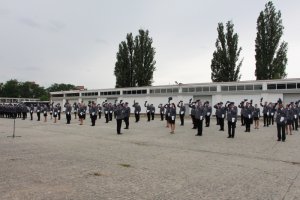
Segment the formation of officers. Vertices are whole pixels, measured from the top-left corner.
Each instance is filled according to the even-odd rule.
[[[292,134],[292,130],[298,131],[298,120],[300,120],[300,110],[299,101],[289,103],[284,107],[281,98],[276,103],[268,102],[264,102],[262,97],[259,105],[245,99],[236,107],[235,102],[228,101],[224,104],[220,102],[214,105],[217,124],[220,128],[219,131],[224,131],[225,119],[227,122],[228,138],[234,138],[238,114],[238,108],[240,109],[241,119],[241,126],[245,126],[245,132],[250,132],[252,123],[257,130],[258,129],[261,110],[262,109],[264,127],[268,127],[276,122],[277,128],[277,133],[278,141],[286,141],[286,134]],[[129,118],[131,113],[131,109],[127,102],[117,101],[113,104],[106,101],[100,105],[90,101],[87,106],[84,102],[71,104],[67,101],[64,106],[64,111],[66,116],[67,124],[70,124],[73,113],[75,119],[79,118],[79,125],[83,125],[86,115],[90,114],[91,126],[95,126],[96,120],[101,118],[103,112],[106,124],[116,118],[117,130],[117,134],[122,134],[121,131],[122,122],[125,122],[125,129],[129,129]],[[49,113],[51,121],[53,119],[54,123],[61,119],[62,108],[60,104],[42,105],[37,104],[36,109],[32,104],[29,108],[25,105],[21,103],[16,105],[10,104],[0,104],[0,118],[21,118],[25,120],[29,112],[31,121],[35,112],[37,116],[37,121],[41,121],[41,114],[45,123]],[[190,98],[188,105],[191,110],[191,117],[193,124],[192,129],[196,129],[196,136],[202,136],[203,132],[203,127],[210,127],[210,119],[212,115],[212,108],[208,101],[202,102],[200,99],[193,102]],[[169,96],[168,103],[158,105],[161,121],[166,120],[166,127],[170,129],[171,134],[175,134],[175,122],[177,114],[177,107],[180,120],[180,126],[184,126],[184,121],[186,110],[186,106],[181,100],[176,104],[171,102],[173,98]],[[154,119],[155,113],[155,106],[145,101],[144,106],[146,108],[147,120],[149,122]],[[141,107],[138,102],[134,102],[132,106],[136,124],[140,121],[140,117]]]

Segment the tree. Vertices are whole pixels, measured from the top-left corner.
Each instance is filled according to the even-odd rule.
[[[139,31],[139,35],[135,37],[134,59],[135,78],[137,86],[139,87],[144,86],[151,86],[153,81],[153,74],[155,70],[155,66],[156,62],[154,59],[155,54],[155,50],[152,46],[153,40],[149,36],[149,31],[147,30],[145,31],[141,29]]]
[[[218,23],[217,33],[218,31],[218,37],[215,44],[216,45],[216,49],[213,54],[213,58],[211,62],[211,68],[212,72],[211,74],[211,78],[213,82],[221,82],[238,81],[242,75],[239,75],[240,71],[240,68],[242,64],[243,60],[238,62],[240,53],[242,49],[241,47],[238,47],[238,37],[237,33],[234,33],[234,26],[230,20],[226,24],[227,33],[224,33],[224,27],[223,23]]]
[[[47,90],[47,92],[65,91],[67,91],[76,89],[76,86],[71,84],[66,84],[62,83],[58,84],[59,83],[55,83],[53,84],[45,90]]]
[[[277,12],[272,2],[270,0],[265,6],[264,11],[261,11],[259,16],[257,20],[257,34],[255,42],[255,46],[256,56],[255,54],[256,62],[256,67],[255,74],[257,80],[261,80],[278,79],[285,78],[287,74],[285,72],[286,67],[287,63],[287,54],[288,44],[283,41],[280,45],[280,40],[283,34],[283,30],[284,28],[282,24],[281,13],[280,11]]]
[[[5,97],[14,98],[18,98],[20,97],[19,88],[19,83],[16,79],[12,79],[8,81],[3,85],[2,92],[2,96]]]
[[[139,30],[139,35],[135,37],[134,41],[132,33],[127,34],[126,41],[122,41],[119,45],[119,50],[116,56],[117,60],[115,66],[114,73],[116,77],[116,87],[129,87],[144,86],[148,86],[152,84],[153,77],[153,73],[155,70],[155,62],[154,58],[155,52],[154,48],[152,46],[152,42],[153,44],[152,38],[149,38],[149,30],[144,31],[143,29]]]
[[[132,33],[128,33],[130,34],[127,34],[126,41],[122,41],[119,45],[119,51],[117,54],[117,61],[115,65],[115,69],[114,73],[116,77],[116,86],[117,88],[122,87],[135,87],[134,70],[133,57],[134,45]]]

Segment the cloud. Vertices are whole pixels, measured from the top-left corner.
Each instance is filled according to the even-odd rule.
[[[40,29],[41,27],[41,25],[39,23],[32,19],[28,18],[20,18],[19,21],[21,23],[32,28],[36,28]]]
[[[60,31],[66,27],[66,24],[60,21],[54,20],[50,20],[48,24],[47,29],[55,32],[59,32]]]
[[[96,39],[95,42],[100,44],[107,45],[109,44],[108,41],[107,41],[103,39]]]
[[[0,16],[5,16],[10,14],[10,11],[7,9],[0,8]]]

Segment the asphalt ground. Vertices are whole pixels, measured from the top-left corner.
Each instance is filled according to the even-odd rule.
[[[95,127],[90,126],[90,120],[86,120],[82,126],[73,117],[70,125],[65,124],[65,117],[54,125],[53,121],[44,122],[16,119],[15,135],[22,137],[11,138],[13,131],[13,119],[0,119],[0,200],[7,200],[22,199],[26,200],[41,199],[45,200],[78,199],[86,200],[93,199],[153,199],[157,200],[214,199],[272,199],[276,200],[289,199],[300,199],[300,131],[287,136],[286,142],[277,142],[276,129],[275,124],[267,128],[262,127],[262,121],[259,129],[251,129],[250,133],[244,133],[245,127],[240,126],[240,121],[237,126],[235,139],[227,138],[227,124],[224,132],[220,132],[215,120],[211,120],[211,127],[205,128],[201,137],[195,136],[196,131],[191,129],[192,125],[191,120],[187,118],[184,126],[179,126],[179,119],[176,119],[176,125],[175,134],[170,134],[170,129],[165,127],[165,122],[156,117],[154,121],[148,122],[143,117],[139,123],[134,123],[134,118],[130,117],[130,130],[124,130],[124,122],[122,126],[122,135],[116,135],[116,122],[104,123],[104,119],[97,120]]]

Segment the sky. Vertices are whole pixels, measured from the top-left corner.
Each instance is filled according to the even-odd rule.
[[[164,85],[175,84],[175,81],[182,83],[196,83],[211,82],[211,70],[210,66],[217,36],[217,24],[221,22],[225,23],[230,20],[234,23],[234,31],[239,35],[239,45],[242,49],[240,57],[244,61],[241,70],[241,80],[255,80],[255,52],[256,22],[259,14],[264,8],[267,1],[257,0],[103,0],[0,0],[0,83],[12,79],[16,79],[20,81],[34,81],[42,86],[47,87],[54,83],[68,83],[76,85],[82,85],[89,89],[115,88],[114,68],[119,44],[126,39],[126,33],[132,33],[137,36],[139,29],[148,29],[155,49],[156,70],[153,76],[153,85]],[[281,11],[284,28],[284,33],[282,40],[288,42],[288,53],[287,78],[300,78],[300,71],[298,65],[298,59],[300,51],[300,11],[300,0],[274,0],[273,2],[277,10]]]

